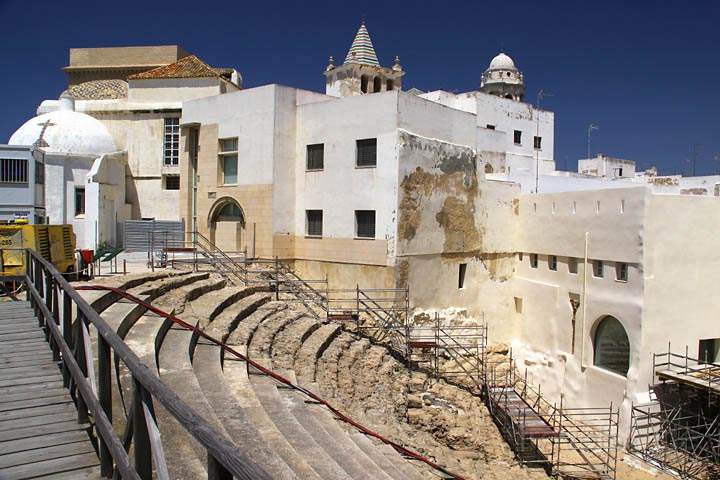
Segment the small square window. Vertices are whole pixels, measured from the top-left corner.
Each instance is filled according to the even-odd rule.
[[[602,260],[594,260],[593,263],[593,276],[597,278],[603,278],[604,276],[604,264]]]
[[[314,144],[312,145],[307,145],[306,170],[322,170],[324,167],[324,144]]]
[[[319,237],[323,235],[323,210],[306,210],[306,232],[308,236],[315,236]]]
[[[373,210],[355,210],[356,226],[356,238],[375,238],[375,228],[376,212]]]
[[[568,272],[572,274],[577,274],[578,272],[578,259],[574,257],[568,257]]]
[[[539,150],[541,150],[542,138],[543,137],[538,136],[534,136],[533,142],[534,146],[534,149]]]
[[[164,177],[165,183],[165,190],[180,190],[180,176],[178,175],[167,175]]]
[[[538,255],[536,254],[530,254],[530,266],[535,269],[538,268]]]
[[[377,139],[373,138],[374,139],[364,139],[356,141],[356,167],[375,167],[377,164]]]
[[[627,282],[628,280],[628,263],[616,262],[615,266],[616,272],[616,281]]]
[[[458,278],[458,289],[463,289],[464,287],[467,264],[465,263],[461,263],[460,265],[459,263]]]
[[[711,339],[703,339],[699,341],[699,346],[698,359],[700,364],[720,363],[720,338],[713,338]]]
[[[514,142],[516,145],[520,145],[522,142],[522,132],[519,130],[514,130]]]
[[[548,256],[548,268],[552,271],[557,271],[557,256],[553,255],[549,255],[551,256]]]
[[[74,198],[75,196],[75,216],[84,215],[85,213],[85,187],[75,187]]]

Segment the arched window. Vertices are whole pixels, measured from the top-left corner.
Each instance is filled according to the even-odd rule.
[[[388,79],[386,82],[386,90],[388,91],[392,91],[394,88],[394,82],[392,79]]]
[[[380,77],[375,77],[373,81],[373,92],[380,92],[381,90],[381,84],[382,82]]]
[[[594,365],[622,375],[626,375],[629,369],[630,357],[630,346],[628,337],[626,332],[620,321],[611,316],[606,316],[601,320],[597,326],[594,338]]]
[[[216,221],[238,221],[242,222],[243,220],[242,212],[240,208],[237,204],[232,202],[228,203],[219,210],[216,216]]]

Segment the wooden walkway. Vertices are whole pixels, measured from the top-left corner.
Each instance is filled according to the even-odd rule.
[[[63,387],[62,377],[59,368],[53,360],[51,350],[28,302],[0,302],[0,480],[39,478],[46,479],[75,479],[100,478],[99,460],[86,431],[88,425],[78,424],[77,411],[67,389]]]

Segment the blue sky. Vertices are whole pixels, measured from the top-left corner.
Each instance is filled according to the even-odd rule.
[[[382,65],[390,65],[397,54],[407,72],[403,87],[465,91],[478,88],[481,73],[500,48],[512,56],[526,77],[527,100],[534,103],[539,89],[552,93],[542,105],[556,113],[556,159],[559,168],[575,169],[577,159],[585,155],[587,125],[592,122],[601,128],[593,134],[592,151],[636,160],[642,169],[656,164],[663,173],[689,173],[693,144],[698,144],[697,174],[720,172],[720,96],[717,86],[720,75],[720,2],[704,1],[617,1],[391,2],[226,2],[127,0],[109,2],[0,0],[1,35],[0,52],[4,106],[0,120],[0,142],[7,141],[12,132],[33,114],[40,100],[58,97],[67,83],[61,68],[67,64],[69,47],[179,44],[212,65],[236,67],[243,75],[246,88],[273,82],[319,91],[324,88],[322,72],[330,54],[342,61],[363,15]]]

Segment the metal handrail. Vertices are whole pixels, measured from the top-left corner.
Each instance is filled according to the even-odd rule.
[[[97,437],[102,476],[107,477],[114,475],[133,480],[150,480],[153,474],[153,462],[158,479],[168,477],[153,406],[153,399],[159,402],[207,452],[209,479],[218,480],[232,477],[249,480],[271,478],[264,469],[257,465],[184,402],[140,360],[136,354],[62,276],[51,264],[31,250],[27,250],[27,272],[25,278],[28,299],[45,330],[55,359],[61,362],[65,384],[74,394],[80,422],[86,422],[92,417]],[[126,419],[125,433],[122,441],[113,429],[112,418],[112,394],[111,351],[124,363],[132,376],[135,398],[131,412]],[[97,365],[92,354],[92,339],[88,328],[91,324],[97,331]],[[131,440],[134,444],[132,465],[128,453]],[[78,315],[73,323],[73,303]]]

